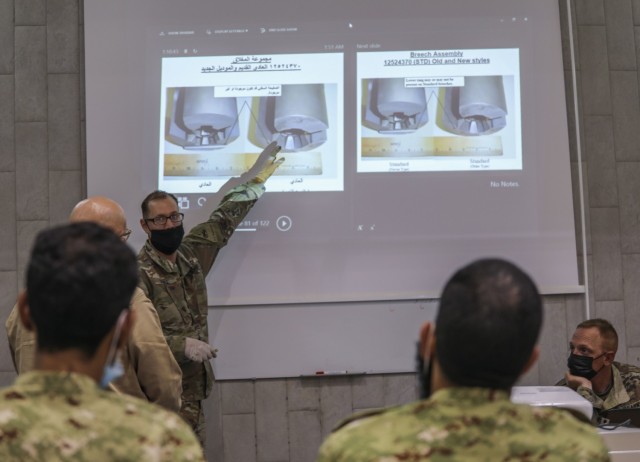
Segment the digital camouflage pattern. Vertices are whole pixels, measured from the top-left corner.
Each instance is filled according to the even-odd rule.
[[[203,401],[188,401],[184,400],[182,404],[180,414],[184,420],[188,423],[198,438],[199,441],[204,449],[206,446],[206,429],[204,412],[202,405]]]
[[[135,319],[126,347],[121,354],[124,367],[124,375],[109,385],[114,391],[143,399],[175,412],[180,411],[182,386],[181,371],[164,338],[158,316],[153,306],[141,289],[137,288],[132,296],[130,307]],[[11,353],[16,373],[21,374],[33,370],[36,350],[36,341],[34,333],[25,329],[19,318],[17,304],[11,312],[5,324]]]
[[[264,192],[264,186],[250,181],[234,188],[229,191],[207,221],[196,226],[185,236],[177,252],[175,263],[159,255],[148,240],[138,255],[140,281],[139,285],[150,299],[157,310],[166,340],[182,371],[182,394],[184,417],[188,420],[191,415],[183,403],[203,400],[210,394],[214,378],[211,366],[208,360],[201,364],[190,360],[184,355],[186,336],[209,343],[207,316],[208,304],[205,280],[221,248],[225,246],[231,236],[258,199]],[[205,435],[198,431],[198,436],[203,440]]]
[[[621,363],[615,361],[612,365],[613,384],[611,390],[604,396],[600,396],[591,389],[580,386],[576,390],[579,394],[590,402],[594,408],[594,421],[599,421],[599,412],[615,409],[640,408],[640,367]],[[567,386],[566,380],[562,379],[557,385]]]
[[[319,462],[347,461],[352,462],[376,461],[381,462],[429,460],[435,462],[459,461],[480,462],[511,461],[515,462],[546,461],[598,462],[610,460],[607,450],[594,427],[578,420],[567,412],[553,408],[543,408],[512,404],[506,391],[457,387],[438,390],[430,399],[382,411],[378,415],[350,421],[330,436],[320,448]]]
[[[65,372],[46,372],[34,371],[20,375],[13,386],[0,390],[0,461],[91,461],[110,460],[138,462],[153,461],[204,461],[202,449],[188,425],[177,415],[142,400],[101,390],[92,379],[84,375]]]

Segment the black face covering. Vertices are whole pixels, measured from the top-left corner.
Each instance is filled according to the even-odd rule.
[[[151,234],[150,239],[152,245],[159,251],[164,254],[169,255],[173,254],[177,250],[181,243],[184,233],[183,224],[179,226],[167,229],[157,230],[150,230]]]
[[[416,356],[418,379],[419,379],[420,397],[422,399],[426,399],[430,397],[431,393],[432,363],[432,359],[427,359],[426,365],[424,357],[422,359],[420,348],[420,342],[417,342],[417,352]]]
[[[603,353],[603,354],[595,358],[587,356],[583,356],[572,354],[571,353],[569,357],[567,363],[570,373],[571,374],[577,376],[586,378],[590,380],[601,370],[604,365],[597,371],[593,369],[593,361],[601,357],[607,353]]]

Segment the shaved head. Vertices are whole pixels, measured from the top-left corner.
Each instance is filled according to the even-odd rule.
[[[108,198],[101,196],[94,196],[81,201],[75,206],[70,215],[69,222],[93,222],[109,228],[114,231],[117,235],[121,235],[126,229],[126,220],[124,211],[118,203]]]

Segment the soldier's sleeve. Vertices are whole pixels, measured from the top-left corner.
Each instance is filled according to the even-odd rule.
[[[618,370],[622,384],[629,398],[629,400],[624,403],[624,407],[632,407],[634,408],[639,407],[640,399],[640,367],[626,363],[615,363]],[[612,392],[616,396],[615,388]],[[617,400],[622,401],[622,396]]]
[[[319,450],[318,456],[315,462],[338,462],[342,461],[347,462],[347,459],[343,455],[343,447],[342,449],[343,442],[340,442],[335,433],[330,435],[322,444]]]
[[[263,184],[259,184],[252,181],[248,181],[229,190],[220,203],[210,216],[209,220],[194,227],[184,239],[183,244],[190,248],[198,259],[204,274],[208,274],[220,249],[226,245],[231,236],[244,219],[258,199],[263,195],[265,188]]]
[[[602,409],[604,405],[604,401],[599,397],[597,395],[593,390],[582,386],[579,386],[576,390],[577,393],[591,403],[594,409]]]
[[[370,417],[378,416],[386,412],[389,409],[382,408],[377,409],[370,409],[361,411],[354,413],[341,421],[337,425],[332,428],[332,433],[337,431],[352,423],[357,422]]]
[[[185,336],[171,335],[164,335],[165,340],[175,360],[179,364],[190,362],[190,360],[184,355],[185,347]],[[152,282],[150,282],[146,271],[139,270],[139,280],[138,287],[143,291],[145,296],[150,300],[153,306]]]
[[[19,374],[32,370],[34,365],[36,344],[35,334],[25,328],[19,318],[17,303],[13,308],[5,324],[13,363],[16,371]]]
[[[380,408],[361,411],[353,414],[342,420],[337,425],[333,427],[332,432],[321,446],[317,461],[320,462],[329,462],[348,461],[353,457],[353,453],[345,454],[344,449],[346,445],[353,449],[353,444],[355,440],[347,437],[343,430],[347,427],[356,425],[371,417],[379,416],[385,413],[389,409]]]
[[[182,376],[180,368],[164,337],[157,313],[151,302],[142,290],[136,290],[132,299],[131,307],[136,317],[131,336],[132,352],[132,360],[141,389],[150,401],[177,413],[181,406],[182,382]]]
[[[591,403],[594,410],[593,418],[595,419],[598,410],[603,408],[604,404],[603,400],[597,396],[593,390],[581,386],[577,388],[576,392],[581,396]],[[565,377],[556,383],[556,386],[568,386],[567,382]]]

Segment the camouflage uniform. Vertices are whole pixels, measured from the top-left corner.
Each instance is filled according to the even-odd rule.
[[[149,300],[140,289],[136,289],[131,300],[130,308],[135,319],[127,347],[123,352],[122,358],[125,374],[109,385],[116,392],[134,396],[162,406],[173,412],[179,412],[181,405],[181,370],[172,355],[164,338],[157,313]],[[36,341],[33,332],[26,330],[20,321],[16,304],[5,324],[7,331],[10,349],[16,372],[20,374],[33,370],[35,357]]]
[[[491,462],[496,461],[609,461],[609,455],[595,428],[558,409],[512,404],[508,392],[488,389],[458,387],[442,389],[433,394],[431,399],[381,411],[377,415],[350,421],[327,439],[320,449],[319,462],[340,461],[356,462],[361,461],[415,461],[419,460]]]
[[[19,376],[13,386],[0,390],[0,461],[89,461],[112,460],[137,462],[144,461],[204,461],[202,450],[191,430],[177,415],[133,397],[102,391],[93,380],[87,376],[75,373],[32,371]]]
[[[204,419],[201,403],[210,393],[214,379],[210,361],[200,363],[189,360],[185,355],[185,337],[194,338],[208,343],[208,305],[205,278],[212,266],[221,248],[227,244],[228,240],[258,199],[264,192],[264,185],[248,182],[229,191],[207,221],[196,226],[185,236],[178,250],[175,263],[160,255],[148,240],[138,256],[140,279],[140,286],[152,301],[157,310],[165,337],[182,371],[183,403],[181,414],[189,422],[203,444],[205,440]]]
[[[614,362],[612,366],[613,385],[606,395],[601,396],[597,394],[591,389],[582,386],[578,387],[576,391],[583,397],[593,404],[594,410],[594,421],[599,421],[599,412],[614,409],[636,408],[640,407],[640,367]],[[566,380],[562,379],[557,385],[567,386]]]

